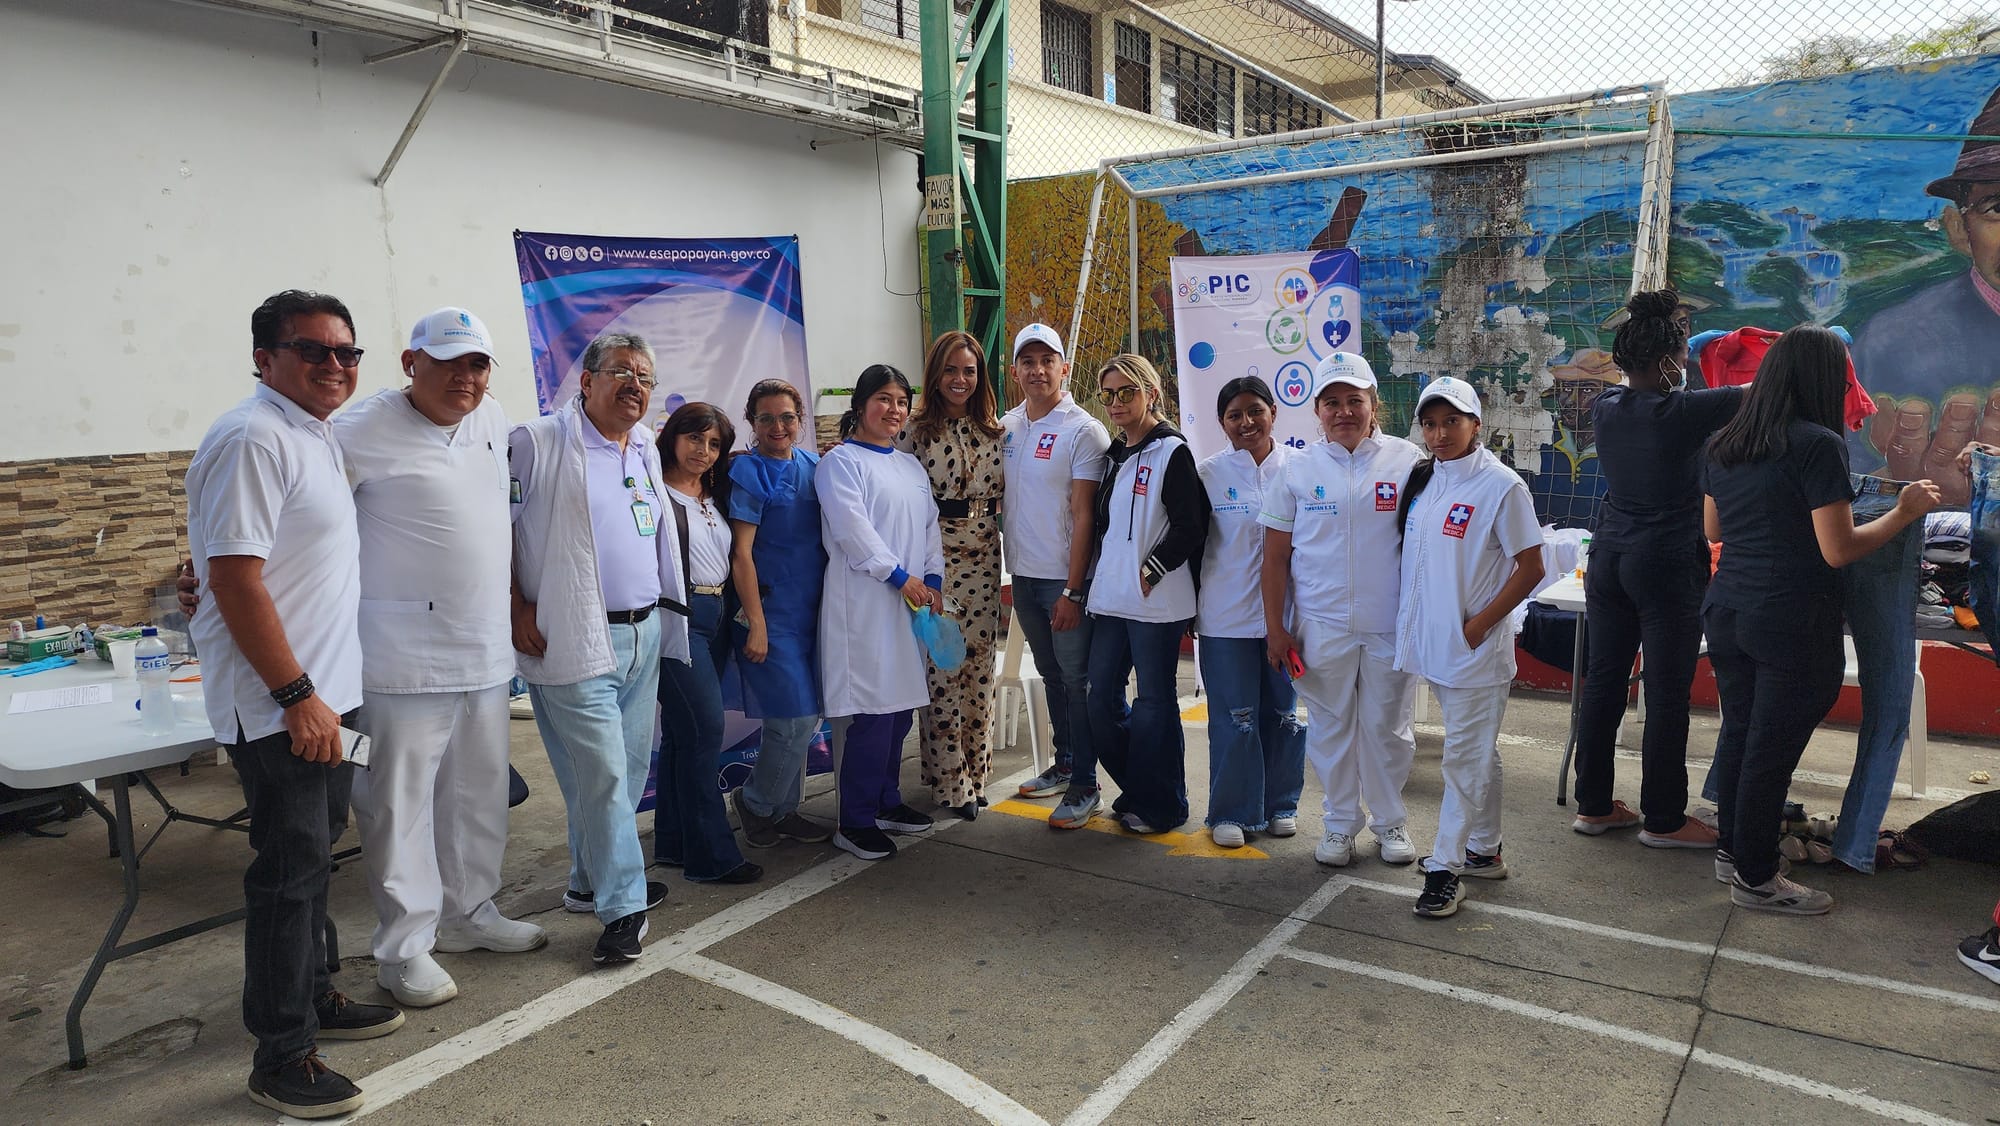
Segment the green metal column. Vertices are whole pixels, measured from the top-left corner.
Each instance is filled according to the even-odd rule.
[[[954,0],[921,0],[926,248],[928,287],[924,314],[927,339],[961,327],[982,341],[997,383],[1005,333],[1007,0],[973,0],[962,30],[953,28]],[[971,101],[971,125],[961,121],[968,97]]]

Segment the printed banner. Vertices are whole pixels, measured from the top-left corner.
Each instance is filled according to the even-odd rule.
[[[1215,413],[1216,398],[1227,381],[1242,376],[1259,376],[1270,386],[1278,402],[1274,439],[1299,448],[1319,439],[1320,431],[1311,405],[1313,372],[1318,360],[1334,351],[1360,352],[1361,307],[1359,257],[1351,250],[1246,256],[1178,257],[1170,258],[1182,428],[1197,459],[1229,448]]]
[[[658,381],[647,423],[653,425],[685,401],[710,401],[737,419],[750,388],[758,379],[776,377],[793,383],[811,405],[796,237],[716,239],[617,238],[516,231],[515,240],[541,412],[549,413],[579,390],[582,353],[593,338],[605,332],[633,332],[645,338],[656,352]]]

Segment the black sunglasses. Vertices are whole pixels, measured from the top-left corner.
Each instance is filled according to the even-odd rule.
[[[343,368],[355,368],[364,354],[364,349],[352,346],[342,346],[330,347],[310,340],[292,340],[275,343],[272,348],[295,351],[302,361],[310,366],[324,363],[330,355]]]

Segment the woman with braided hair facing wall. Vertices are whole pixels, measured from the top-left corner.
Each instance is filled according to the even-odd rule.
[[[1687,816],[1688,789],[1685,764],[1690,692],[1702,636],[1700,612],[1709,577],[1709,553],[1702,534],[1698,461],[1707,439],[1735,416],[1744,396],[1740,387],[1687,391],[1688,332],[1675,318],[1679,297],[1669,289],[1634,294],[1627,305],[1629,317],[1617,330],[1612,354],[1626,381],[1603,392],[1592,405],[1599,464],[1606,481],[1585,579],[1589,651],[1578,720],[1575,832],[1595,836],[1641,824],[1640,842],[1660,848],[1714,848],[1716,830]],[[1625,706],[1632,660],[1642,650],[1646,710],[1639,813],[1613,799],[1615,736]]]

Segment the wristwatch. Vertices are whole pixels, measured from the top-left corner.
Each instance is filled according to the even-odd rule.
[[[1085,595],[1083,591],[1072,588],[1064,588],[1061,592],[1061,597],[1069,600],[1081,607],[1085,604]]]

